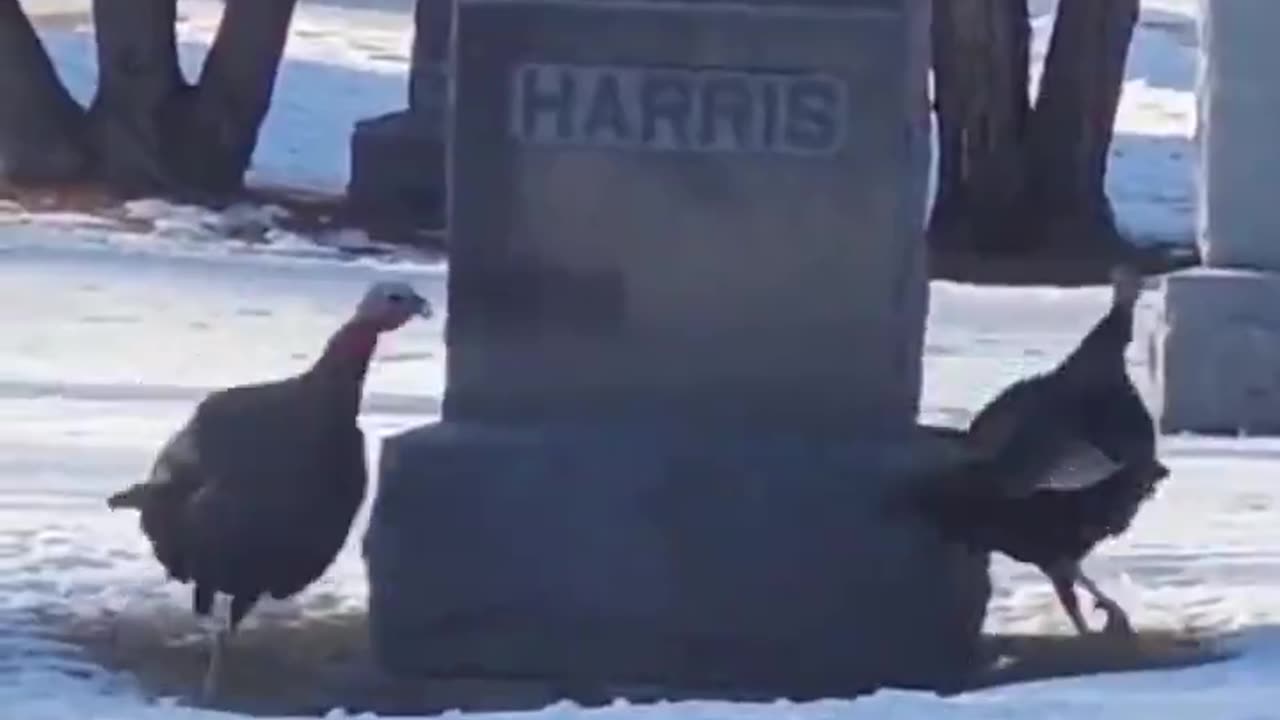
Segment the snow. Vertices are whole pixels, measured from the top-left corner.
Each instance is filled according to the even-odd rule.
[[[213,715],[146,703],[129,678],[108,674],[41,635],[39,616],[129,609],[181,613],[187,600],[179,586],[165,583],[130,515],[106,512],[103,497],[144,473],[157,447],[203,393],[214,387],[294,372],[305,366],[369,281],[380,276],[408,280],[444,309],[444,267],[412,262],[355,263],[323,258],[299,258],[254,249],[138,252],[133,243],[67,237],[64,228],[29,227],[0,233],[0,326],[7,330],[0,338],[0,702],[17,718],[160,718],[182,720]],[[1199,669],[1057,681],[995,690],[948,700],[910,693],[884,693],[852,704],[834,701],[802,705],[739,705],[699,703],[586,711],[564,704],[542,711],[541,717],[616,716],[623,720],[693,716],[812,720],[849,714],[916,719],[941,710],[962,718],[1101,717],[1242,717],[1280,697],[1260,676],[1276,669],[1280,643],[1273,628],[1280,620],[1280,485],[1274,483],[1280,439],[1164,438],[1164,456],[1174,473],[1159,497],[1142,511],[1130,534],[1100,548],[1085,568],[1147,628],[1242,629],[1243,658]],[[987,289],[935,282],[926,356],[925,419],[956,423],[1012,378],[1050,366],[1106,308],[1105,290]],[[362,425],[373,439],[428,420],[436,414],[443,385],[442,316],[412,325],[387,339],[374,362]],[[1033,569],[997,559],[989,625],[991,630],[1068,632],[1047,584]],[[281,617],[361,607],[364,595],[358,527],[333,572],[295,601],[265,604],[262,613]]]
[[[402,249],[354,259],[339,248],[373,246],[361,235],[331,234],[313,241],[279,229],[280,209],[239,207],[223,213],[140,200],[110,219],[68,213],[31,215],[9,205],[0,211],[0,496],[0,707],[18,720],[191,720],[230,716],[145,700],[133,680],[97,667],[47,635],[42,617],[127,609],[182,613],[187,601],[180,587],[165,583],[130,515],[105,511],[104,496],[143,475],[159,445],[204,393],[216,387],[291,373],[305,366],[369,281],[387,276],[412,282],[443,311],[446,268]],[[956,718],[1260,718],[1272,715],[1280,694],[1272,679],[1280,667],[1280,484],[1280,439],[1162,438],[1162,453],[1174,474],[1125,536],[1099,548],[1085,569],[1131,611],[1138,626],[1237,631],[1241,657],[1204,668],[1051,681],[945,699],[891,691],[853,703],[765,704],[687,703],[585,710],[563,703],[521,717],[548,720],[589,716],[603,720],[695,718],[824,720],[837,717],[926,718],[941,712]],[[339,190],[346,182],[348,134],[355,120],[404,106],[411,27],[409,0],[302,2],[252,173],[257,181]],[[1189,242],[1192,226],[1190,137],[1194,128],[1195,0],[1145,0],[1118,117],[1108,185],[1121,219],[1145,242]],[[927,346],[924,420],[956,424],[1010,380],[1047,367],[1070,348],[1107,305],[1100,289],[979,288],[940,282],[933,285]],[[362,424],[372,439],[427,421],[438,411],[443,382],[442,314],[388,337],[374,360]],[[1029,568],[996,558],[989,630],[1068,632],[1068,625],[1045,580]],[[39,15],[41,35],[77,98],[88,99],[96,73],[84,0],[22,0]],[[365,589],[357,551],[363,515],[336,567],[295,601],[263,604],[262,615],[284,617],[362,607]],[[222,6],[213,0],[180,0],[183,66],[195,74]],[[1044,57],[1051,2],[1035,0],[1036,58]],[[1147,373],[1135,353],[1131,369],[1138,379]]]

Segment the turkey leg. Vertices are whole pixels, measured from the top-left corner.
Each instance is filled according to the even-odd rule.
[[[213,632],[209,667],[204,682],[202,699],[207,703],[215,698],[222,685],[223,664],[228,645],[243,620],[256,604],[258,599],[256,595],[236,595],[231,598],[226,617],[219,620]]]
[[[1136,635],[1127,614],[1117,602],[1102,592],[1100,588],[1089,578],[1077,570],[1080,582],[1094,598],[1096,607],[1106,612],[1107,619],[1102,632],[1109,635],[1126,637]]]
[[[226,643],[230,633],[229,627],[225,626],[213,628],[210,635],[210,658],[202,689],[202,701],[208,703],[216,698],[221,682],[222,669]]]
[[[1077,632],[1081,635],[1089,635],[1089,629],[1083,617],[1074,588],[1076,579],[1080,576],[1078,568],[1073,564],[1061,564],[1045,569],[1046,574],[1052,582],[1055,592],[1061,604],[1068,615]]]

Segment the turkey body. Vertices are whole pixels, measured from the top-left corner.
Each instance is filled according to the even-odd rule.
[[[1170,471],[1157,459],[1156,427],[1126,371],[1124,353],[1132,338],[1132,310],[1139,280],[1127,272],[1118,272],[1112,306],[1068,357],[1051,371],[1012,383],[974,417],[964,439],[985,453],[982,460],[964,469],[962,481],[926,501],[927,513],[946,535],[979,551],[997,551],[1040,568],[1050,579],[1061,602],[1079,633],[1088,631],[1073,590],[1079,581],[1108,614],[1107,630],[1119,633],[1133,632],[1124,611],[1081,571],[1080,564],[1099,542],[1127,531],[1143,503],[1151,497]]]
[[[141,528],[171,579],[193,583],[193,609],[199,615],[209,615],[215,593],[232,597],[232,630],[264,594],[281,600],[300,592],[327,571],[344,543],[368,486],[363,435],[350,415],[327,406],[332,390],[311,375],[276,382],[235,387],[212,394],[198,405],[190,421],[173,436],[159,453],[148,480],[110,499],[112,507],[137,507],[141,512]]]
[[[354,316],[332,336],[319,359],[302,374],[270,382],[240,385],[211,393],[197,405],[190,419],[161,447],[147,479],[107,498],[111,509],[131,508],[140,511],[140,528],[171,579],[192,584],[192,607],[197,616],[210,616],[218,596],[229,596],[232,602],[223,627],[216,631],[204,690],[206,697],[216,692],[223,644],[263,595],[283,600],[304,590],[329,568],[343,546],[367,490],[364,436],[357,424],[365,377],[380,334],[401,327],[411,316],[432,314],[428,303],[403,282],[376,283],[366,294]]]
[[[982,497],[967,496],[962,513],[948,513],[950,527],[961,537],[978,547],[1000,551],[1020,561],[1046,567],[1065,562],[1079,562],[1101,541],[1127,531],[1143,502],[1150,498],[1168,471],[1156,458],[1156,441],[1153,423],[1135,390],[1129,384],[1078,388],[1052,374],[1023,381],[1009,389],[987,408],[998,413],[1008,398],[1016,402],[1016,395],[1026,393],[1053,396],[1054,420],[1120,466],[1088,486],[1067,488],[1035,487],[1023,492],[998,492]],[[969,431],[982,433],[984,415],[978,415]]]

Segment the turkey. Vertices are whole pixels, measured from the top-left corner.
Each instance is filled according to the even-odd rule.
[[[1013,383],[978,413],[961,437],[977,455],[944,490],[925,499],[926,513],[937,523],[944,536],[982,552],[999,551],[1019,561],[1033,564],[1046,574],[1078,634],[1089,633],[1074,591],[1079,582],[1107,616],[1104,633],[1130,636],[1134,632],[1125,611],[1080,570],[1081,560],[1102,540],[1125,532],[1142,504],[1170,472],[1157,458],[1154,422],[1126,373],[1124,353],[1132,338],[1133,309],[1141,288],[1141,275],[1125,265],[1112,270],[1113,297],[1109,312],[1093,327],[1076,349],[1052,371]]]
[[[217,693],[225,644],[262,595],[283,599],[300,592],[326,572],[345,541],[367,488],[364,437],[356,422],[366,373],[380,334],[403,326],[414,316],[431,317],[431,305],[404,282],[377,282],[369,288],[351,318],[331,337],[319,359],[302,374],[271,382],[237,386],[211,393],[198,404],[190,420],[163,445],[147,479],[108,498],[108,508],[140,510],[140,526],[170,578],[193,585],[192,611],[202,619],[210,618],[217,595],[230,596],[229,614],[215,625],[203,690],[206,700]]]

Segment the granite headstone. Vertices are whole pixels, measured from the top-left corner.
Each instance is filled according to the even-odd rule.
[[[975,660],[988,592],[986,559],[945,543],[900,500],[927,468],[946,467],[946,444],[916,428],[927,290],[923,232],[929,147],[926,95],[929,3],[906,0],[688,2],[532,0],[460,0],[455,16],[447,382],[442,421],[387,439],[366,545],[373,647],[384,666],[405,677],[541,678],[557,689],[624,695],[637,684],[713,695],[792,696],[855,695],[885,685],[942,688],[957,684]]]

